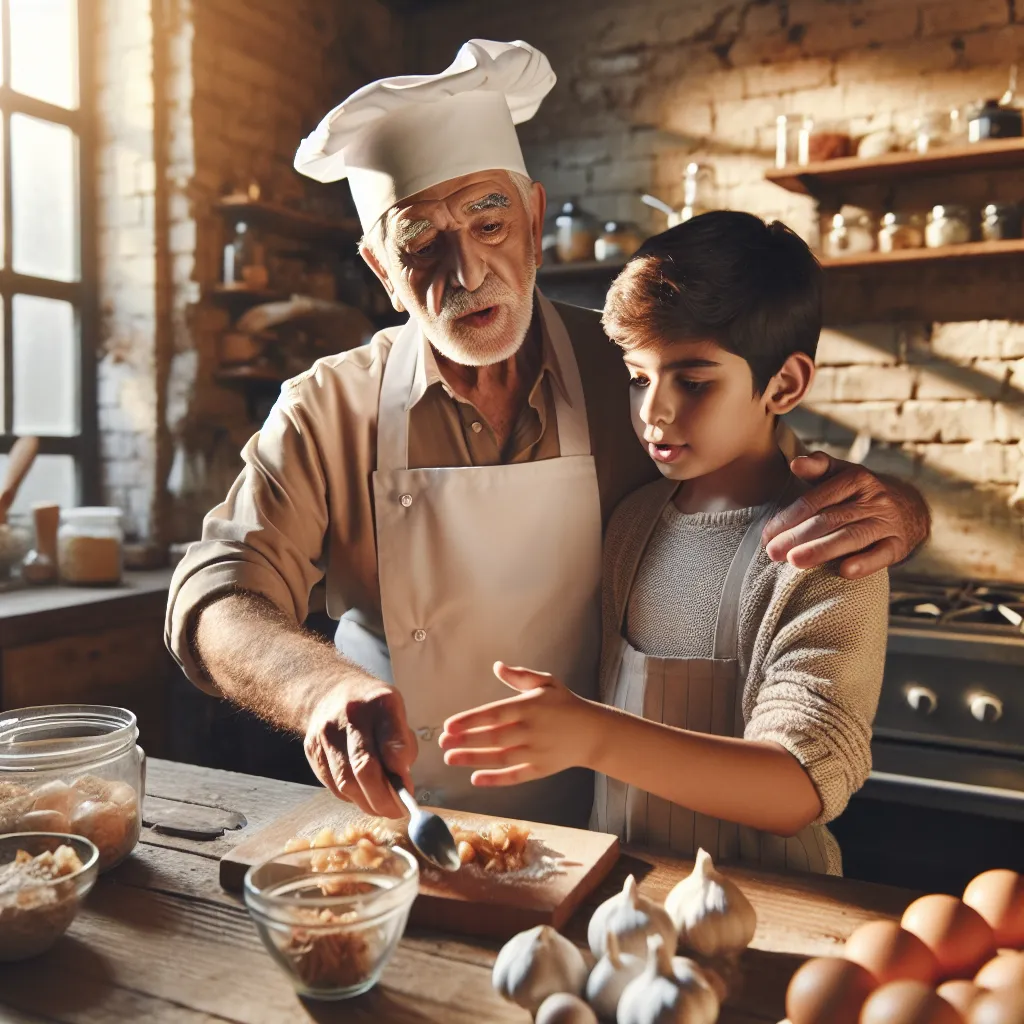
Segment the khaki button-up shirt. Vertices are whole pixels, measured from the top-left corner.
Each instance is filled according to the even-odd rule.
[[[300,623],[307,617],[310,589],[326,575],[328,614],[337,619],[348,610],[358,611],[364,623],[383,635],[372,496],[372,475],[375,469],[378,402],[385,363],[400,328],[389,328],[376,334],[368,345],[317,361],[309,371],[287,382],[263,427],[242,450],[244,466],[224,501],[205,517],[201,540],[189,546],[172,579],[165,626],[166,645],[194,684],[214,691],[190,649],[196,615],[211,600],[239,589],[261,595]],[[472,404],[455,396],[445,384],[428,343],[411,398],[409,433],[409,468],[480,466],[558,457],[559,445],[552,387],[565,388],[544,316],[535,304],[535,316],[541,316],[542,360],[536,381],[504,452],[499,452],[492,432]],[[633,433],[629,412],[628,374],[618,349],[603,333],[598,312],[554,303],[570,338],[581,377],[599,489],[603,525],[623,496],[657,477],[659,471]],[[786,449],[796,442],[786,430],[780,440]]]

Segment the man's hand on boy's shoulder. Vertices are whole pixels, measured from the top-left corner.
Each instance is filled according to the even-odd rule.
[[[875,474],[865,468],[818,452],[792,460],[793,473],[813,487],[770,521],[762,534],[768,556],[776,561],[787,560],[797,568],[809,568],[839,559],[841,576],[859,579],[905,560],[927,539],[930,529],[930,512],[921,494],[906,481]]]

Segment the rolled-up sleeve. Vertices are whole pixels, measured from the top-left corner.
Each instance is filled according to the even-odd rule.
[[[252,437],[242,451],[244,466],[223,503],[209,512],[204,521],[201,540],[190,545],[172,578],[165,624],[165,641],[176,660],[193,683],[211,692],[215,689],[197,662],[191,647],[196,614],[215,597],[239,590],[261,595],[299,623],[307,616],[310,590],[324,574],[323,559],[328,522],[327,483],[323,455],[317,443],[317,433],[293,388],[286,386],[261,430]]]
[[[841,813],[851,797],[867,780],[871,767],[872,724],[877,708],[883,675],[888,624],[888,578],[884,571],[862,580],[845,580],[830,566],[794,573],[792,588],[783,607],[761,665],[757,668],[758,686],[744,734],[746,739],[779,743],[801,763],[818,792],[823,807],[817,823],[829,822]]]

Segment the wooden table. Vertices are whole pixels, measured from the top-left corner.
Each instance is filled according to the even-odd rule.
[[[498,998],[489,986],[496,945],[437,934],[407,933],[377,988],[358,999],[332,1004],[301,1001],[266,953],[240,900],[218,885],[218,858],[248,835],[310,796],[306,786],[157,760],[149,762],[147,788],[149,797],[239,810],[248,818],[248,828],[206,843],[144,832],[140,845],[123,865],[99,881],[66,935],[46,954],[24,963],[0,966],[0,1020],[7,1022],[145,1022],[149,1024],[191,1024],[221,1022],[264,1024],[298,1021],[473,1024],[530,1021],[527,1012]],[[896,917],[917,893],[840,879],[779,877],[731,870],[758,911],[758,927],[753,946],[742,957],[742,975],[719,1019],[725,1024],[779,1021],[789,976],[807,955],[831,954],[857,925],[874,917]],[[606,883],[569,923],[568,934],[585,946],[585,926],[594,905],[620,888],[627,872],[643,875],[640,890],[660,898],[689,869],[689,864],[633,850],[624,855]]]

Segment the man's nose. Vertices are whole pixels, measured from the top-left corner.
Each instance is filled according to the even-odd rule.
[[[452,239],[450,250],[451,259],[449,267],[449,279],[464,289],[471,292],[479,288],[487,276],[487,267],[480,249],[480,244],[463,232],[457,232]]]

